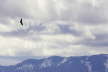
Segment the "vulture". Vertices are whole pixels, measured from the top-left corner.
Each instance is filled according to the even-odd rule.
[[[21,17],[20,24],[23,26],[22,18]]]

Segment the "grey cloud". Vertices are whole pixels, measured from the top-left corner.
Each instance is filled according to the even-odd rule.
[[[80,10],[77,18],[77,19],[79,22],[80,23],[84,24],[82,23],[87,24],[101,24],[108,23],[108,16],[107,11],[108,13],[107,9],[108,11],[108,7],[105,6],[104,8],[104,5],[101,5],[99,8],[91,6],[90,4],[85,4],[85,5],[81,7],[81,12]]]
[[[49,19],[53,19],[58,20],[56,19],[65,20],[71,20],[75,21],[74,20],[84,23],[91,23],[95,24],[102,23],[107,23],[108,19],[108,15],[106,15],[108,11],[107,10],[108,8],[104,5],[102,5],[98,8],[93,7],[92,5],[87,3],[79,4],[78,1],[72,0],[66,0],[68,1],[63,0],[56,2],[55,2],[52,0],[46,0],[47,4],[46,2],[47,5],[45,9],[44,8],[43,12],[41,12],[41,8],[39,9],[38,7],[40,6],[36,5],[36,7],[27,8],[26,6],[29,5],[31,4],[29,4],[24,0],[24,2],[20,1],[18,1],[18,2],[14,0],[15,1],[8,0],[10,1],[5,1],[5,0],[1,2],[1,6],[0,7],[1,11],[0,15],[8,17],[13,17],[11,18],[19,17],[30,18],[28,17],[32,16],[32,14],[30,10],[30,9],[34,11],[32,12],[37,12],[35,13],[39,14],[40,16],[39,18],[38,15],[35,15],[37,19],[47,20]],[[106,2],[105,0],[104,2]],[[41,15],[43,15],[42,17]]]
[[[79,3],[75,0],[61,0],[54,2],[54,0],[46,0],[45,3],[45,7],[43,3],[43,6],[46,8],[40,8],[42,7],[41,3],[39,6],[37,2],[36,1],[36,5],[31,3],[32,4],[27,3],[26,5],[26,0],[23,1],[24,3],[24,5],[23,5],[22,0],[7,0],[9,1],[4,0],[0,0],[0,19],[0,23],[4,25],[11,25],[9,21],[10,21],[11,19],[15,21],[16,18],[23,17],[24,20],[29,19],[27,20],[31,19],[33,20],[33,24],[27,28],[23,29],[22,28],[10,31],[11,32],[0,32],[0,36],[11,38],[15,37],[19,39],[20,38],[22,43],[23,43],[22,39],[24,39],[24,37],[30,38],[32,40],[31,41],[35,41],[35,43],[43,41],[45,43],[47,43],[43,39],[45,38],[43,37],[38,37],[41,35],[47,35],[45,39],[49,40],[48,46],[50,46],[52,50],[51,50],[53,53],[53,49],[56,48],[55,51],[58,49],[68,48],[68,46],[70,50],[75,44],[76,47],[80,45],[87,47],[88,48],[82,48],[84,47],[78,48],[79,52],[78,54],[82,53],[82,54],[87,51],[87,53],[89,53],[88,49],[90,50],[91,46],[93,50],[97,49],[94,47],[100,48],[104,47],[106,48],[108,47],[107,30],[104,35],[102,32],[98,33],[94,32],[92,29],[89,30],[89,25],[91,24],[91,27],[94,27],[95,24],[96,28],[99,24],[107,24],[108,20],[107,9],[108,9],[106,3],[103,3],[106,5],[100,5],[100,7],[94,7],[90,4],[86,3]],[[43,47],[39,48],[41,49],[37,49],[34,50],[30,49],[30,51],[24,51],[26,52],[20,50],[16,51],[15,55],[18,56],[24,55],[25,56],[32,56],[36,54],[34,54],[32,53],[36,53],[37,56],[38,55],[42,56],[41,51],[43,54]],[[62,35],[69,35],[69,37],[74,36],[78,38],[79,40],[71,41],[65,40],[65,36]],[[93,39],[86,36],[91,35],[87,32],[93,33],[93,35],[97,38]],[[77,22],[79,26],[80,27],[76,28],[74,22]],[[56,35],[60,35],[64,37],[62,41],[61,39],[62,37],[57,38],[59,37]],[[72,48],[75,49],[74,55],[75,54],[76,54],[75,52],[77,52],[77,48]],[[68,49],[66,52],[71,55],[71,52],[68,53]],[[85,26],[88,26],[88,28],[86,29],[85,30]],[[63,21],[60,23],[55,21]],[[49,33],[48,29],[52,30]],[[63,51],[63,55],[65,52],[66,51]],[[41,24],[36,24],[39,22]],[[16,39],[12,41],[17,41]],[[84,51],[79,51],[82,50],[85,49]],[[54,37],[56,40],[55,42],[54,38],[53,40]],[[35,35],[34,37],[31,35]],[[49,39],[47,38],[53,38],[51,39]],[[88,29],[89,31],[88,32],[87,31]],[[18,44],[20,42],[19,40]],[[51,52],[49,51],[48,51],[49,53]],[[72,22],[67,22],[70,21]],[[59,55],[59,50],[58,53]],[[28,24],[30,23],[26,23]],[[5,39],[4,37],[3,39]],[[36,50],[36,52],[34,51]],[[9,20],[8,19],[9,17]],[[52,26],[49,26],[50,25]]]
[[[17,1],[13,0],[15,1],[11,0],[13,1],[10,0],[6,1],[8,0],[3,0],[5,1],[0,2],[1,4],[0,8],[1,12],[0,10],[0,16],[3,17],[9,17],[13,18],[18,17],[26,17],[30,15],[26,9],[24,7],[26,6],[22,5],[22,1]],[[19,4],[20,4],[20,5],[19,6]]]
[[[80,44],[87,46],[100,48],[107,47],[108,47],[108,38],[107,40],[108,34],[98,34],[97,33],[96,38],[95,40],[86,39],[80,42]]]

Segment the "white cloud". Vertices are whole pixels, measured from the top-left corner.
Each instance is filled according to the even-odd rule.
[[[108,53],[107,46],[106,44],[104,47],[103,51],[102,49],[104,44],[108,42],[107,37],[106,39],[108,32],[108,22],[107,17],[108,19],[107,8],[107,1],[103,0],[101,4],[101,0],[95,4],[100,5],[97,7],[93,7],[91,1],[92,0],[58,0],[60,1],[54,0],[6,0],[0,0],[0,48],[0,55],[3,56],[44,56],[59,55],[63,56],[82,55],[87,55],[104,53]],[[24,26],[22,27],[20,26],[19,21],[21,17],[23,18]],[[100,46],[98,51],[96,47],[97,45],[99,46],[101,42],[101,49]]]

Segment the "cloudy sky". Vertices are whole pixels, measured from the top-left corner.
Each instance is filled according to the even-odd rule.
[[[40,57],[47,56],[51,56],[55,55],[62,56],[81,56],[85,55],[104,54],[108,54],[108,1],[106,0],[0,0],[0,50],[1,62],[4,60],[1,60],[4,57],[36,57],[42,56]],[[24,26],[22,27],[19,22],[21,18],[23,18]]]

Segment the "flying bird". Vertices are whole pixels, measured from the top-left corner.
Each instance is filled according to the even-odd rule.
[[[21,17],[20,24],[23,26],[22,18]]]

